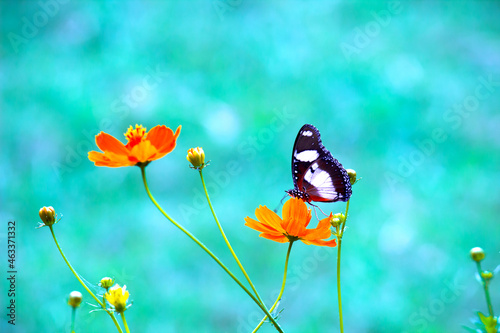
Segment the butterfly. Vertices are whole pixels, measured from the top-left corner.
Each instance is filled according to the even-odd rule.
[[[313,125],[305,124],[299,131],[294,144],[292,156],[292,173],[294,188],[285,192],[294,197],[297,197],[309,203],[312,201],[319,202],[325,202],[348,201],[352,193],[350,180],[347,172],[340,163],[322,144],[319,131]]]

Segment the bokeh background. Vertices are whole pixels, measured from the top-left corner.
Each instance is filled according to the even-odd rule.
[[[69,332],[70,310],[65,300],[72,290],[82,291],[86,302],[93,303],[62,261],[47,228],[37,229],[39,207],[51,204],[63,218],[54,228],[62,248],[79,273],[92,284],[109,275],[129,288],[133,305],[126,315],[133,332],[250,332],[262,317],[256,306],[210,258],[159,214],[146,196],[138,168],[98,168],[87,160],[87,152],[95,149],[94,137],[101,129],[123,140],[126,128],[137,123],[150,128],[158,124],[183,128],[174,152],[147,167],[152,192],[167,211],[208,245],[238,276],[242,277],[223,243],[204,200],[198,174],[189,168],[185,157],[188,147],[202,146],[211,162],[205,173],[214,206],[226,232],[263,298],[271,304],[281,284],[286,246],[257,237],[259,233],[244,226],[244,217],[253,215],[258,204],[275,208],[292,184],[290,166],[292,144],[303,123],[317,125],[325,145],[346,168],[355,168],[362,180],[354,186],[343,250],[342,281],[345,332],[461,332],[476,310],[487,311],[482,290],[475,277],[475,267],[468,255],[470,248],[481,245],[487,252],[485,267],[492,270],[499,264],[500,136],[500,9],[497,1],[409,1],[393,2],[208,0],[204,1],[40,1],[1,1],[1,48],[0,73],[1,109],[0,212],[1,222],[1,332]],[[299,244],[293,248],[280,322],[286,332],[339,332],[335,276],[336,251]],[[9,220],[16,220],[17,268],[15,329],[6,323],[7,275],[6,233]],[[108,316],[85,303],[77,313],[77,332],[115,332]],[[491,287],[494,309],[500,310],[499,281],[494,280]],[[346,203],[322,204],[324,211],[342,212]],[[268,324],[260,331],[274,332]]]

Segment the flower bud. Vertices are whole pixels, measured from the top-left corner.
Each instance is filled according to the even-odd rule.
[[[99,285],[103,288],[108,289],[113,285],[114,281],[112,278],[108,277],[105,277],[100,280],[100,284]]]
[[[72,306],[74,308],[78,307],[81,304],[82,300],[82,294],[78,291],[72,291],[69,296],[68,305]]]
[[[352,169],[346,169],[347,172],[350,180],[351,185],[353,185],[356,181],[356,171]]]
[[[488,281],[492,279],[493,277],[493,272],[489,271],[483,271],[482,273],[481,271],[481,276],[484,281]]]
[[[39,215],[42,221],[44,226],[50,226],[56,223],[57,214],[55,212],[54,208],[50,206],[46,208],[44,205],[39,211]]]
[[[474,261],[479,262],[485,258],[485,254],[483,249],[479,247],[474,247],[476,248],[471,249],[470,253],[471,257]]]
[[[206,166],[204,162],[205,158],[205,155],[203,149],[199,147],[195,148],[190,148],[186,157],[188,161],[192,164],[192,168],[194,168],[200,170]]]
[[[330,220],[330,224],[334,227],[337,227],[341,225],[342,223],[340,219],[338,218],[331,217],[333,218]]]
[[[341,213],[337,213],[332,215],[331,216],[330,224],[335,228],[341,225],[345,220],[345,215]]]
[[[344,214],[342,213],[337,213],[333,215],[333,218],[337,218],[339,219],[341,223],[345,222],[346,218]]]

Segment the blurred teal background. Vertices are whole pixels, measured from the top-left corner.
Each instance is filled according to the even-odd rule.
[[[63,218],[54,228],[67,257],[83,277],[93,284],[110,275],[130,290],[133,306],[126,313],[132,332],[250,332],[262,317],[256,306],[210,258],[159,214],[146,196],[138,168],[96,168],[85,156],[95,148],[94,137],[101,129],[124,141],[123,132],[136,123],[150,128],[158,124],[183,128],[174,152],[147,167],[151,190],[162,206],[213,250],[237,274],[238,270],[223,243],[204,200],[198,174],[189,168],[185,156],[188,148],[202,146],[211,162],[205,173],[214,206],[228,236],[262,296],[270,305],[281,284],[286,246],[257,237],[259,233],[244,226],[244,220],[261,204],[274,209],[292,184],[290,164],[292,146],[299,128],[305,123],[315,124],[321,132],[324,144],[345,167],[355,169],[362,180],[354,186],[343,248],[342,281],[345,332],[462,332],[476,310],[487,311],[482,291],[475,278],[475,267],[468,255],[470,248],[481,245],[488,253],[483,267],[493,270],[499,263],[500,161],[500,9],[497,1],[313,2],[224,0],[107,2],[43,1],[1,1],[1,154],[1,281],[2,332],[69,332],[70,310],[65,299],[72,290],[82,291],[85,302],[94,303],[63,263],[47,228],[37,229],[39,207],[51,204]],[[339,332],[334,268],[337,250],[295,244],[279,322],[286,332]],[[7,277],[6,233],[8,220],[15,220],[17,249],[16,326],[6,325]],[[116,332],[108,316],[85,303],[77,313],[77,332]],[[491,288],[494,309],[500,310],[500,281],[493,280]],[[323,211],[344,211],[345,203],[322,204]],[[276,331],[267,324],[261,332]]]

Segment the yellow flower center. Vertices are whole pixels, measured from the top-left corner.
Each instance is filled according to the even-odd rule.
[[[144,136],[146,133],[146,128],[141,125],[137,125],[134,129],[131,125],[125,134],[124,134],[127,139],[128,142],[126,146],[128,147],[132,147],[143,141]]]

